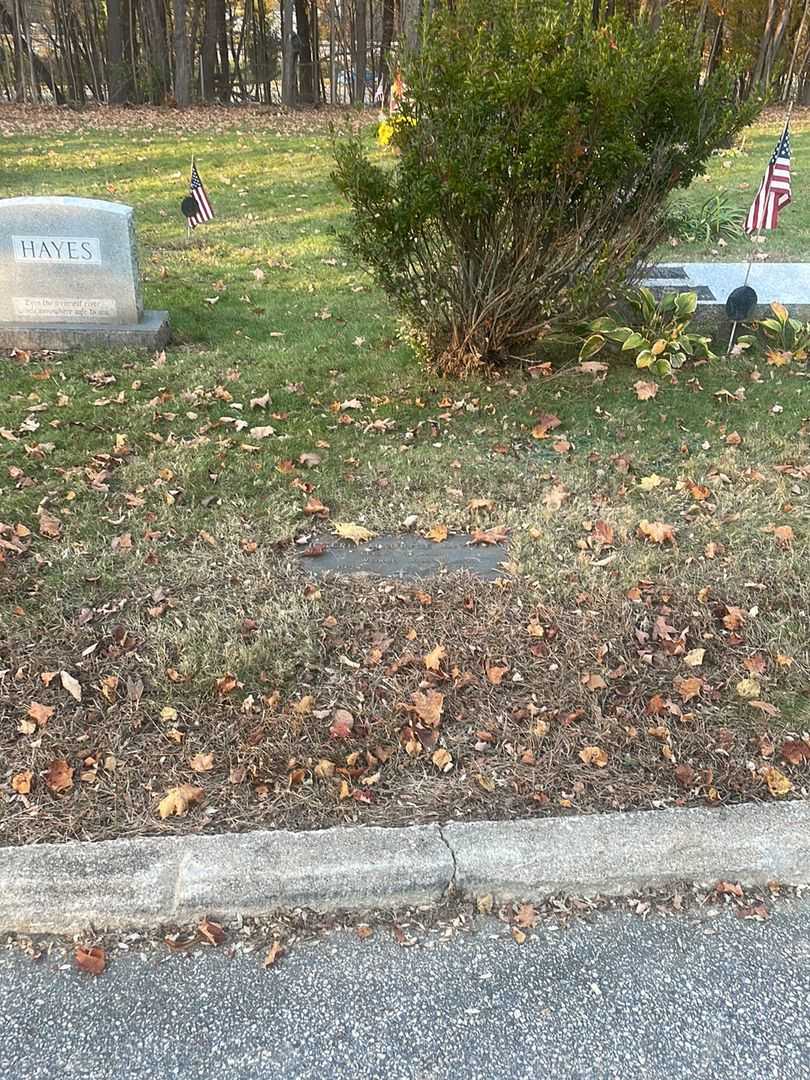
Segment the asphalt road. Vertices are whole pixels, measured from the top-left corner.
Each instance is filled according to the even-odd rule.
[[[364,942],[346,930],[295,948],[272,969],[263,970],[260,955],[228,957],[221,948],[174,956],[159,952],[116,956],[102,977],[93,978],[46,959],[35,962],[15,951],[0,952],[0,1076],[6,1080],[171,1080],[244,1080],[327,1077],[333,1080],[417,1080],[497,1078],[623,1078],[775,1080],[810,1079],[810,903],[795,901],[778,905],[764,925],[722,914],[718,918],[599,916],[593,924],[542,930],[519,946],[496,920],[485,920],[475,933],[403,949],[385,929]]]

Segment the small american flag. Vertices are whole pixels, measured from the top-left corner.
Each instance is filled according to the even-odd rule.
[[[198,208],[197,213],[187,218],[190,228],[195,228],[199,225],[214,218],[214,213],[195,164],[191,166],[190,193]]]
[[[773,230],[778,224],[779,212],[791,202],[791,177],[790,158],[791,154],[789,125],[787,123],[770,161],[762,182],[748,214],[745,225],[745,232],[749,234],[762,230]]]

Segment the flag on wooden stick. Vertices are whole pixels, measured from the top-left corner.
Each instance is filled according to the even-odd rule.
[[[191,228],[195,228],[200,224],[214,219],[214,212],[195,164],[192,161],[190,184],[190,195],[196,204],[196,212],[188,216],[188,223]]]
[[[780,211],[791,202],[791,152],[789,126],[789,119],[769,163],[762,182],[748,214],[745,224],[745,232],[749,234],[763,230],[774,230],[778,224]]]

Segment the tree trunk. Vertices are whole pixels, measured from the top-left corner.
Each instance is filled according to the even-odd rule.
[[[213,102],[216,98],[215,76],[217,43],[217,26],[216,22],[217,0],[206,0],[205,16],[201,57],[202,94],[205,102]]]
[[[401,32],[400,38],[409,52],[417,52],[420,44],[422,15],[422,0],[400,0]]]
[[[293,0],[280,0],[281,6],[282,38],[282,105],[293,106],[295,102],[295,54],[293,36]]]
[[[379,69],[383,87],[383,104],[389,103],[390,95],[390,73],[388,69],[388,55],[390,51],[393,38],[395,9],[394,0],[383,0],[381,37],[379,55]]]
[[[174,97],[179,108],[187,108],[191,102],[191,55],[187,24],[187,0],[173,0],[174,34],[175,70],[174,79]]]
[[[355,89],[354,94],[356,103],[362,108],[365,101],[365,90],[367,63],[367,31],[366,27],[367,11],[366,0],[355,0],[354,47]]]
[[[312,104],[316,102],[316,84],[313,76],[314,72],[312,38],[312,31],[308,10],[309,0],[295,0],[296,32],[299,46],[298,63],[300,94],[300,99],[302,103]]]

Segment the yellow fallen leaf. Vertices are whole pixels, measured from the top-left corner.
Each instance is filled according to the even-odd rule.
[[[166,795],[160,802],[158,808],[159,816],[163,819],[173,815],[185,817],[191,805],[198,803],[203,797],[204,793],[203,789],[189,784],[183,784],[168,791]]]
[[[706,651],[705,648],[696,648],[688,652],[684,657],[684,662],[691,667],[697,667],[702,665]]]
[[[433,764],[440,771],[445,773],[451,771],[453,763],[451,754],[446,749],[439,747],[433,754],[431,758]]]
[[[651,474],[651,475],[643,477],[639,480],[639,487],[644,491],[650,492],[660,486],[663,482],[663,478],[656,474]]]
[[[754,699],[760,697],[761,689],[759,682],[755,679],[748,677],[739,681],[736,686],[736,692],[738,696],[746,700]]]
[[[787,794],[793,790],[793,783],[780,770],[775,767],[771,766],[765,770],[764,775],[769,789],[772,795],[776,797],[782,796]]]
[[[277,939],[275,939],[267,953],[264,960],[264,967],[268,968],[274,965],[280,957],[284,954],[285,950],[283,944]]]
[[[437,644],[434,649],[423,657],[426,670],[438,671],[440,669],[441,661],[445,659],[446,655],[446,650],[444,646]]]
[[[334,531],[336,535],[343,539],[351,540],[357,545],[364,543],[372,539],[375,534],[362,526],[353,523],[339,522],[334,523]]]
[[[442,524],[438,524],[434,526],[425,534],[426,538],[435,542],[440,543],[446,541],[448,536],[448,529],[446,525]]]

